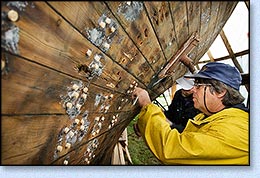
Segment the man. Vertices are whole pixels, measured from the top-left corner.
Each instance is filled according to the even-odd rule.
[[[193,117],[199,113],[199,109],[198,111],[194,106],[192,94],[193,81],[191,79],[187,79],[183,77],[180,78],[175,81],[181,86],[181,89],[177,90],[175,93],[172,101],[168,108],[164,113],[166,117],[170,122],[171,124],[171,128],[175,128],[181,133],[185,127],[188,121],[188,119],[193,119]]]
[[[157,158],[165,164],[192,164],[209,165],[213,164],[218,165],[249,165],[248,148],[248,116],[248,111],[242,103],[244,99],[239,90],[241,82],[241,76],[239,72],[236,68],[226,64],[215,62],[210,62],[203,66],[199,72],[193,75],[186,77],[195,79],[192,90],[193,94],[194,107],[201,111],[193,120],[189,120],[184,130],[181,134],[175,129],[171,129],[169,124],[166,120],[166,118],[161,109],[157,106],[152,104],[148,92],[140,88],[136,88],[133,93],[133,97],[138,97],[138,104],[142,107],[137,124],[137,128],[151,150]]]

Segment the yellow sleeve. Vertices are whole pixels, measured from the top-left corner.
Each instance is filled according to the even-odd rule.
[[[211,129],[202,132],[190,120],[185,130],[181,134],[175,129],[171,129],[169,124],[166,119],[161,109],[157,106],[153,104],[150,104],[144,107],[143,107],[139,115],[138,123],[138,127],[142,136],[146,142],[148,146],[157,158],[165,164],[223,164],[248,164],[248,152],[234,147],[227,141],[214,136],[216,131]]]
[[[179,133],[176,129],[172,129],[171,130],[170,125],[167,121],[165,116],[162,111],[159,107],[153,104],[149,104],[142,108],[142,109],[139,115],[138,123],[138,127],[142,136],[145,140],[147,144],[156,157],[163,162],[164,162],[164,151],[165,147],[164,147],[167,142],[167,137],[168,139],[169,134],[171,134],[172,140],[178,139]],[[174,146],[174,143],[172,143],[172,146]]]

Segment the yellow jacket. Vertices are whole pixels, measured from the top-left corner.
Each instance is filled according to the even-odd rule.
[[[228,108],[221,111],[206,118],[203,113],[197,115],[193,120],[189,120],[184,130],[181,134],[175,129],[171,129],[169,124],[161,109],[157,106],[153,104],[146,105],[148,106],[143,107],[139,115],[138,123],[138,127],[142,136],[155,156],[165,164],[184,164],[188,165],[195,164],[208,165],[212,164],[219,165],[249,165],[248,148],[249,150],[248,138],[249,134],[248,129],[249,128],[248,121],[248,113],[240,109],[234,108]]]

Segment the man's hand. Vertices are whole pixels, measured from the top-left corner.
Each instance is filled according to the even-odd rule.
[[[147,91],[141,88],[137,87],[136,87],[133,92],[132,97],[134,99],[138,98],[138,102],[140,106],[141,107],[145,106],[151,103],[151,100]]]

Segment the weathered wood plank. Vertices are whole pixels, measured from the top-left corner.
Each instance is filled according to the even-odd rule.
[[[206,34],[203,35],[203,34],[200,35],[201,39],[199,44],[198,47],[198,51],[196,59],[196,61],[200,61],[199,60],[206,52],[210,46],[214,41],[227,21],[234,9],[238,2],[234,1],[228,1],[218,2],[212,1],[211,14],[211,18],[209,24],[209,30],[208,28]]]
[[[77,31],[60,16],[54,11],[44,2],[34,2],[34,7],[29,7],[24,11],[19,12],[20,20],[14,23],[20,29],[19,36],[20,34],[19,45],[19,55],[69,75],[76,76],[82,79],[96,84],[100,86],[107,87],[107,85],[112,86],[118,86],[113,88],[113,90],[126,91],[132,81],[138,79],[132,76],[120,66],[117,64],[91,43],[81,34]],[[86,78],[86,74],[84,72],[79,74],[75,67],[78,65],[86,65],[90,67],[90,64],[93,63],[95,55],[101,56],[100,63],[104,68],[100,69],[100,64],[98,69],[92,71],[101,73],[100,77],[98,76],[93,79]],[[89,49],[93,50],[91,57],[87,58],[85,53]],[[137,82],[141,83],[141,79]]]
[[[21,58],[5,53],[4,55],[8,63],[7,62],[8,73],[2,76],[2,88],[1,92],[3,105],[2,106],[2,114],[14,115],[15,114],[61,114],[65,112],[59,102],[61,100],[59,95],[64,91],[66,91],[66,84],[68,85],[72,79],[56,71],[50,69],[25,60]]]
[[[200,26],[200,41],[197,48],[196,49],[196,54],[198,54],[197,58],[196,59],[196,63],[198,62],[201,57],[205,54],[208,49],[205,48],[205,46],[210,46],[214,41],[216,37],[217,36],[213,37],[213,33],[216,25],[217,23],[218,15],[223,8],[220,4],[224,2],[212,1],[211,3],[211,7],[207,7],[207,5],[205,5],[209,3],[202,2],[201,22]],[[211,8],[210,13],[208,11],[207,13],[207,9]]]
[[[62,134],[65,127],[72,128],[77,133],[78,139],[83,139],[71,145],[75,147],[82,142],[92,139],[108,130],[113,129],[115,124],[120,124],[123,129],[126,126],[134,116],[129,118],[129,114],[125,114],[125,112],[133,109],[130,95],[125,97],[125,94],[117,93],[113,91],[98,87],[91,84],[88,86],[89,90],[85,102],[82,103],[78,114],[69,112],[68,107],[64,107],[68,102],[77,107],[79,100],[73,102],[68,97],[69,93],[71,93],[73,87],[73,83],[78,83],[79,81],[58,72],[12,55],[8,55],[8,63],[9,73],[8,73],[2,77],[2,102],[4,103],[2,107],[2,114],[11,116],[15,114],[22,114],[18,117],[27,117],[24,114],[62,114],[65,121],[61,127],[55,132],[50,132],[57,138],[55,143],[50,143],[55,145],[52,149],[52,156],[56,150],[58,135]],[[84,117],[85,123],[89,122],[84,128],[84,137],[80,135],[81,125],[75,126],[76,120],[81,121]],[[66,154],[70,150],[64,149],[54,158],[56,159]],[[8,130],[10,123],[2,123],[2,130]],[[31,138],[31,141],[36,143],[38,142],[37,138]],[[104,116],[104,121],[96,122],[96,118],[102,119]],[[9,150],[7,149],[4,155],[9,155]],[[32,160],[28,160],[27,164],[32,164],[33,164]],[[80,93],[79,99],[83,96],[83,92],[77,92]],[[31,125],[36,125],[37,122],[33,121],[32,120]],[[66,142],[62,142],[62,147],[65,148]],[[88,117],[83,116],[87,111]],[[51,122],[46,126],[52,127]],[[67,99],[61,99],[61,95],[65,97]],[[9,133],[10,132],[5,132],[7,138]],[[8,141],[6,141],[4,146],[8,145]],[[137,114],[137,112],[131,112],[131,114]],[[26,140],[20,142],[26,144]],[[29,151],[25,156],[32,157],[28,155]],[[15,133],[18,135],[21,133],[17,132]],[[21,126],[15,125],[16,128]],[[51,131],[43,131],[47,133]],[[10,142],[8,146],[12,146]],[[16,158],[12,158],[12,160],[16,160]],[[11,137],[16,137],[15,134]],[[21,163],[18,160],[17,164]],[[22,164],[26,164],[24,161]],[[8,161],[4,163],[9,163]]]
[[[87,102],[83,103],[89,111],[101,112],[100,105],[104,104],[102,98],[107,98],[110,112],[118,111],[119,112],[131,109],[131,96],[123,93],[117,93],[112,90],[105,89],[88,83],[75,78],[70,77],[58,72],[45,67],[9,54],[5,53],[5,55],[8,61],[8,73],[2,77],[2,92],[1,90],[3,106],[2,107],[2,114],[9,114],[7,115],[16,114],[64,114],[64,109],[61,103],[66,101],[63,98],[68,96],[73,85],[73,83],[82,83],[82,87],[87,85],[89,89],[87,98]],[[101,100],[97,106],[94,105],[97,101],[97,96],[100,96]],[[79,92],[80,96],[83,92]],[[111,99],[108,99],[112,95]]]
[[[2,116],[2,137],[1,139],[2,143],[1,156],[2,154],[1,163],[4,165],[26,165],[41,164],[45,165],[54,164],[64,164],[64,160],[66,159],[74,165],[87,164],[84,159],[88,157],[92,164],[110,164],[109,155],[112,154],[113,148],[120,136],[117,132],[122,132],[127,121],[122,121],[125,123],[117,123],[114,128],[96,137],[85,139],[79,144],[74,145],[70,148],[65,148],[65,144],[62,144],[63,148],[62,153],[64,154],[59,154],[60,158],[55,156],[55,152],[59,138],[57,133],[60,133],[60,129],[65,127],[68,122],[67,118],[62,115],[60,116],[47,116],[39,115],[35,116]],[[85,154],[90,147],[91,156],[96,155],[95,159]],[[97,140],[97,148],[93,148],[93,140]],[[134,117],[134,113],[125,113],[124,117],[131,115]]]
[[[144,4],[146,8],[150,19],[159,41],[165,54],[167,61],[171,60],[170,59],[175,53],[178,49],[177,46],[175,30],[174,28],[169,6],[169,3],[165,1],[148,1],[150,2],[145,2]]]
[[[177,38],[178,48],[180,48],[185,42],[189,37],[187,16],[188,12],[187,11],[186,2],[182,1],[171,1],[170,4],[170,8],[171,8],[173,23],[174,21],[175,30]]]
[[[126,112],[123,116],[128,119],[127,120],[123,120],[119,123],[115,124],[115,126],[107,131],[100,135],[99,135],[92,139],[90,139],[86,142],[82,142],[82,144],[77,146],[77,148],[70,151],[66,154],[62,156],[58,159],[51,163],[52,164],[56,165],[60,165],[64,164],[64,161],[67,160],[69,165],[110,165],[111,163],[111,156],[115,145],[118,141],[119,138],[121,134],[124,131],[125,127],[123,126],[129,123],[131,119],[128,118],[134,118],[137,111],[136,109],[135,112]]]
[[[188,28],[189,36],[193,35],[192,34],[192,33],[197,32],[199,33],[199,28],[201,27],[197,24],[200,24],[200,2],[198,1],[187,1],[186,6],[187,4],[187,16]]]
[[[197,1],[187,1],[186,6],[187,4],[187,17],[188,25],[189,37],[193,34],[191,33],[197,32],[197,34],[200,34],[200,25],[197,24],[200,24],[200,16],[201,8],[200,6],[201,2]],[[187,55],[194,61],[195,61],[196,55],[193,54],[196,53],[197,49],[198,48],[193,48],[189,54]],[[209,3],[211,2],[206,2]]]
[[[125,70],[139,78],[139,77],[143,78],[141,82],[145,83],[149,83],[149,78],[143,76],[152,76],[154,72],[139,50],[128,36],[128,35],[122,28],[117,20],[104,3],[100,2],[92,2],[49,2],[49,4],[82,33],[82,34],[96,45],[105,53],[122,66]],[[90,31],[92,34],[95,29],[97,33],[98,32],[103,33],[95,40],[92,39],[94,38],[90,35]],[[103,47],[105,43],[109,43],[109,49]],[[104,22],[104,28],[100,27],[100,22]],[[102,38],[104,38],[102,43],[100,42]],[[71,11],[76,12],[78,13],[71,13]]]
[[[211,33],[213,31],[209,30],[215,25],[212,24],[215,24],[215,20],[213,20],[217,18],[217,13],[219,9],[219,2],[213,1],[208,2],[202,1],[200,3],[201,6],[200,11],[200,22],[199,31],[200,37],[208,36],[207,35],[207,33]]]
[[[4,154],[3,164],[34,164],[34,159],[36,159],[36,163],[45,164],[49,164],[54,158],[57,159],[63,156],[68,153],[68,152],[77,148],[77,145],[82,144],[82,142],[86,142],[90,139],[92,139],[109,130],[115,129],[114,125],[119,125],[123,129],[137,113],[137,109],[135,112],[126,113],[122,112],[111,112],[105,113],[101,112],[89,112],[88,116],[85,120],[85,123],[90,122],[85,126],[86,133],[82,136],[80,136],[81,125],[75,125],[77,118],[80,122],[83,118],[83,114],[73,118],[69,119],[67,115],[62,115],[62,121],[61,125],[57,126],[55,119],[56,116],[48,116],[53,123],[50,122],[46,123],[38,122],[39,115],[35,116],[28,116],[28,118],[33,117],[37,117],[31,121],[26,119],[27,116],[16,116],[21,118],[19,125],[13,122],[2,122],[2,131],[4,131],[4,143],[2,146],[7,149],[2,152],[2,156]],[[31,142],[32,142],[30,146],[33,147],[39,147],[37,154],[44,151],[45,147],[48,147],[48,153],[44,156],[50,156],[46,162],[41,162],[44,160],[37,160],[41,158],[34,158],[34,154],[34,152],[30,153],[30,147],[24,147],[24,150],[21,152],[16,146],[12,149],[8,148],[12,146],[12,142],[10,142],[10,138],[16,137],[20,138],[21,135],[20,143],[21,145],[25,144],[25,145],[29,144],[26,138],[29,137]],[[63,134],[63,137],[61,136],[65,127],[69,128],[77,133],[77,140],[82,139],[82,140],[72,144],[72,149],[64,149],[66,145],[66,141],[67,135]],[[47,133],[51,134],[56,139],[50,143],[48,139],[49,144],[40,142],[37,137],[32,137],[33,132],[32,134],[29,129],[34,129],[36,126],[35,131]],[[54,131],[46,130],[42,130],[42,128],[38,128],[37,124],[41,124],[39,125],[50,128],[54,127],[57,129]],[[58,145],[62,146],[64,150],[54,156]],[[103,116],[105,121],[100,122],[100,128],[96,121],[97,116],[101,120]],[[10,130],[9,127],[17,128],[15,132],[10,133],[6,130]],[[27,126],[23,127],[20,124],[22,124],[22,118],[25,123],[28,123],[28,128]],[[23,134],[18,130],[23,128],[27,132]],[[11,120],[17,117],[9,116],[8,119]],[[64,138],[63,139],[63,142],[58,142],[59,138]],[[101,108],[102,104],[101,104],[96,107],[99,109]],[[26,157],[19,157],[20,154]],[[93,104],[94,102],[90,101],[89,103]],[[49,136],[43,135],[44,138]],[[128,117],[132,114],[132,118]],[[36,145],[41,143],[41,146]],[[25,160],[27,156],[29,159]],[[118,133],[118,129],[117,131],[114,133]],[[116,143],[116,140],[113,141]],[[110,143],[111,145],[114,143]],[[97,132],[94,134],[92,133]]]
[[[198,53],[198,50],[202,48],[206,41],[210,40],[209,39],[207,35],[204,33],[212,33],[212,31],[214,27],[215,21],[214,23],[214,18],[218,17],[217,16],[216,13],[218,9],[218,5],[215,6],[216,9],[215,14],[216,15],[212,15],[212,11],[215,10],[215,9],[210,9],[214,7],[212,7],[212,2],[200,1],[202,2],[197,2],[200,4],[199,13],[197,16],[199,18],[197,23],[201,24],[198,26],[196,23],[197,27],[197,32],[199,40],[197,47],[196,47],[190,52],[189,57],[194,60],[194,64],[198,63],[197,62],[196,58]]]
[[[56,133],[58,133],[60,128],[67,122],[67,118],[62,115],[58,116],[40,115],[32,116],[1,116],[1,131],[2,129],[1,138],[1,163],[4,165],[18,165],[49,164],[53,159],[53,150],[55,150],[55,146],[57,141]]]
[[[128,34],[145,57],[150,64],[154,71],[159,71],[161,67],[165,64],[166,60],[162,52],[162,50],[159,44],[151,24],[144,9],[142,2],[132,2],[106,1],[109,7],[124,29]]]

